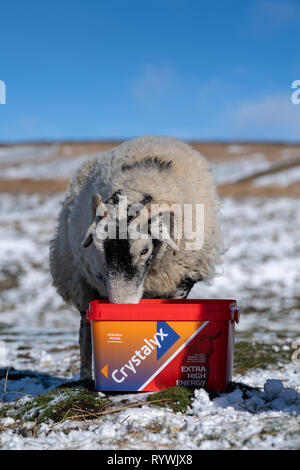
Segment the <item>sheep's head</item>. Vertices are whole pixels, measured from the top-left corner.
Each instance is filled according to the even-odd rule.
[[[121,208],[121,197],[116,205],[112,205],[102,200],[101,196],[95,195],[92,201],[92,208],[95,216],[93,224],[89,227],[81,246],[86,248],[93,243],[101,257],[101,263],[104,268],[103,272],[109,300],[114,303],[137,303],[143,295],[143,286],[145,278],[150,268],[159,258],[163,257],[169,246],[174,252],[179,250],[179,238],[174,242],[174,220],[177,216],[172,210],[172,203],[168,201],[152,201],[144,205],[139,203],[129,205],[124,200]],[[172,231],[169,227],[168,221],[172,221]],[[168,220],[166,223],[166,215]]]

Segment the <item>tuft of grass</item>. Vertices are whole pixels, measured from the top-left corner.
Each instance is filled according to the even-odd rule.
[[[173,387],[170,387],[166,389],[150,395],[147,397],[147,401],[160,400],[164,400],[156,402],[156,406],[165,407],[169,407],[175,412],[185,412],[191,403],[191,399],[194,395],[194,389],[192,388],[182,387],[177,386]]]
[[[0,418],[2,418],[6,417],[8,412],[9,412],[10,408],[11,408],[10,405],[4,405],[0,407]]]
[[[11,405],[6,406],[0,409],[0,417],[10,416],[17,420],[26,421],[35,421],[36,424],[47,423],[51,421],[55,422],[59,422],[67,418],[72,418],[78,415],[78,420],[87,419],[93,419],[93,414],[104,410],[111,404],[110,400],[105,398],[99,397],[98,393],[79,386],[72,387],[68,386],[64,387],[58,387],[44,394],[35,397],[23,403],[22,400]]]
[[[287,363],[290,359],[291,352],[283,350],[281,344],[276,345],[257,342],[252,342],[242,341],[235,344],[234,371],[234,375],[242,374],[250,369],[255,368],[267,369],[270,366],[280,363]],[[277,350],[274,350],[274,345]]]

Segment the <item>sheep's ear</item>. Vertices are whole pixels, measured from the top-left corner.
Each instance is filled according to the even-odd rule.
[[[97,194],[93,196],[91,203],[91,207],[94,215],[96,215],[96,212],[98,208],[103,202],[102,197],[98,194]]]
[[[91,244],[93,240],[93,231],[95,227],[95,222],[90,225],[82,242],[82,246],[85,248],[91,245]]]
[[[92,211],[95,217],[96,215],[102,218],[104,217],[108,217],[109,216],[109,212],[102,198],[99,194],[97,194],[93,196],[91,203]]]

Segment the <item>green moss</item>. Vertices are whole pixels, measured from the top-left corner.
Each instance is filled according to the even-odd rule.
[[[1,406],[0,409],[0,418],[2,418],[6,417],[9,410],[10,410],[10,406],[8,405],[4,405],[6,406]]]
[[[156,393],[152,394],[147,397],[147,401],[159,400],[155,404],[156,406],[165,407],[169,407],[175,412],[185,412],[191,403],[191,399],[194,395],[194,389],[191,388],[175,386],[176,387],[171,387]]]
[[[279,363],[287,363],[290,359],[291,352],[283,350],[281,344],[273,345],[256,342],[241,341],[236,343],[235,348],[234,375],[241,374],[253,368],[257,368],[266,369]]]
[[[87,419],[93,419],[96,413],[100,412],[107,408],[111,402],[105,398],[99,397],[98,393],[78,386],[73,388],[68,387],[58,387],[44,394],[35,397],[25,403],[20,402],[4,408],[0,409],[2,416],[10,416],[17,420],[28,421],[34,421],[38,424],[52,420],[54,422],[59,422],[64,419],[71,418],[80,420]]]

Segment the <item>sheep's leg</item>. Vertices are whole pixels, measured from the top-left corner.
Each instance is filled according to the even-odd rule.
[[[92,379],[92,351],[91,334],[91,330],[90,325],[86,321],[86,312],[80,312],[81,314],[80,330],[79,334],[80,356],[80,379],[85,380]]]

